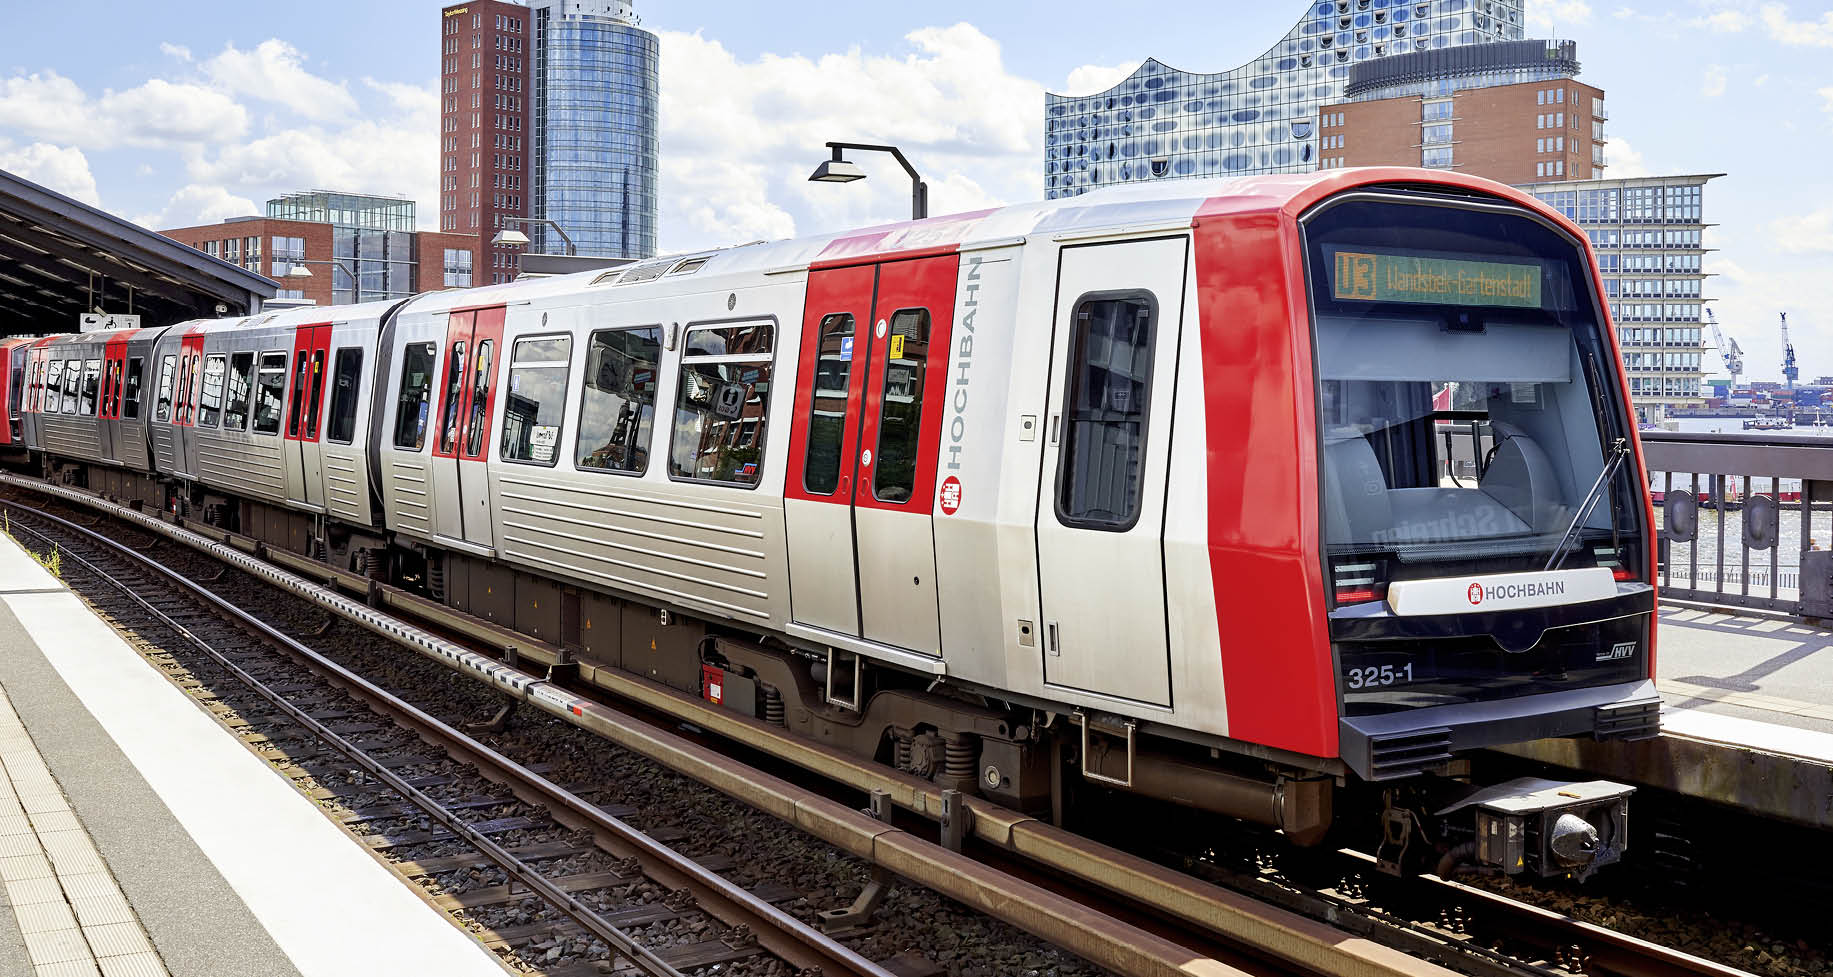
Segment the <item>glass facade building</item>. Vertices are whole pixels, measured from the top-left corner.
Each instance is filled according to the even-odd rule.
[[[266,216],[271,219],[295,220],[388,231],[412,231],[416,229],[416,202],[402,197],[366,195],[323,190],[312,190],[293,193],[266,201]]]
[[[653,257],[656,247],[658,156],[659,48],[657,36],[641,29],[628,0],[530,0],[533,39],[530,84],[533,100],[531,217],[553,220],[574,240],[579,254],[637,258]],[[561,252],[563,245],[544,224],[530,224],[524,228],[537,252]]]
[[[276,276],[285,274],[294,262],[305,262],[313,273],[331,275],[333,305],[410,297],[416,293],[417,261],[415,242],[416,202],[407,198],[311,190],[286,195],[266,201],[267,219],[331,224],[332,261],[326,266],[305,261],[303,238],[275,238],[273,265]],[[282,239],[287,242],[283,255]]]
[[[1584,227],[1597,254],[1607,302],[1615,321],[1633,402],[1642,420],[1658,420],[1671,408],[1704,406],[1701,379],[1706,363],[1704,254],[1702,201],[1704,184],[1722,173],[1676,176],[1537,183],[1523,188]]]
[[[1119,84],[1103,92],[1079,96],[1045,94],[1045,193],[1048,199],[1076,195],[1098,186],[1165,178],[1308,172],[1316,168],[1318,151],[1315,121],[1320,106],[1342,100],[1352,65],[1393,55],[1523,38],[1523,0],[1325,0],[1309,3],[1297,25],[1261,56],[1233,70],[1208,74],[1184,72],[1150,59]]]

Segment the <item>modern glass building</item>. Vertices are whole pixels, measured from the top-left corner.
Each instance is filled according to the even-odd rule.
[[[1098,186],[1167,178],[1311,171],[1316,168],[1318,135],[1315,124],[1319,106],[1341,100],[1353,64],[1398,54],[1523,38],[1523,0],[1325,0],[1309,3],[1299,23],[1261,56],[1233,70],[1208,74],[1181,71],[1150,59],[1125,80],[1104,92],[1075,96],[1045,95],[1045,195],[1050,198],[1079,194]]]
[[[1704,406],[1706,394],[1700,388],[1705,364],[1703,256],[1710,250],[1703,244],[1703,186],[1723,173],[1690,175],[1540,183],[1522,187],[1584,227],[1597,254],[1606,294],[1617,327],[1632,398],[1643,420],[1658,420],[1672,408]]]
[[[266,201],[267,219],[331,224],[332,249],[329,267],[312,268],[314,274],[330,273],[333,305],[409,297],[417,293],[416,202],[407,198],[316,190],[297,192]]]
[[[629,0],[530,0],[533,41],[530,86],[533,97],[531,217],[553,220],[573,239],[579,254],[637,258],[652,257],[656,249],[658,157],[659,47],[656,36],[639,28]],[[532,251],[560,253],[564,246],[544,224],[527,225]]]

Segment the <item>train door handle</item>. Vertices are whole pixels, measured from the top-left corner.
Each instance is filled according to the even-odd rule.
[[[1048,443],[1053,446],[1058,443],[1059,433],[1060,414],[1053,413],[1050,418],[1050,425]]]
[[[1061,653],[1059,641],[1059,630],[1058,623],[1050,620],[1047,624],[1047,650],[1049,655],[1060,657]]]

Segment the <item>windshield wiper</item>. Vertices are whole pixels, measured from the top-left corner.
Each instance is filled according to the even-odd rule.
[[[1612,445],[1611,453],[1595,483],[1581,502],[1572,520],[1544,568],[1545,572],[1558,569],[1576,536],[1579,528],[1609,485],[1616,471],[1621,465],[1629,450],[1627,438],[1616,438]],[[1612,521],[1614,527],[1615,517],[1613,505]]]

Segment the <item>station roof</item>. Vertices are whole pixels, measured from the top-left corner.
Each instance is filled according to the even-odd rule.
[[[0,336],[77,332],[81,313],[139,314],[145,327],[156,327],[190,319],[251,313],[277,294],[280,284],[0,169]]]

